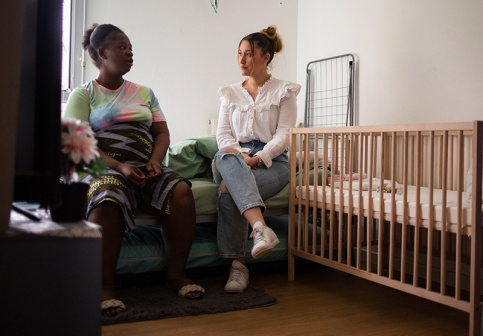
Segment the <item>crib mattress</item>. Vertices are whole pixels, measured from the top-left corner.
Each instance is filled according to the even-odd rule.
[[[445,214],[446,227],[445,231],[454,232],[458,232],[458,226],[465,233],[471,225],[471,216],[472,204],[468,202],[465,193],[462,194],[461,221],[459,226],[458,216],[458,191],[447,190],[446,203],[446,211],[443,211],[442,189],[433,189],[433,205],[430,207],[429,200],[430,189],[426,187],[419,188],[420,192],[420,196],[419,207],[416,205],[417,189],[415,186],[408,186],[407,197],[407,215],[409,219],[408,223],[412,225],[416,225],[416,212],[418,208],[420,209],[420,220],[419,225],[425,226],[429,225],[430,214],[431,210],[433,211],[434,229],[442,230],[443,216]],[[359,207],[360,196],[362,199],[363,216],[368,216],[370,206],[373,218],[380,218],[380,213],[381,197],[378,191],[364,191],[352,190],[351,194],[348,189],[343,189],[342,202],[341,199],[340,189],[334,187],[334,194],[333,201],[336,211],[340,211],[340,205],[343,204],[343,212],[348,213],[350,200],[352,199],[352,213],[357,216],[360,211]],[[404,196],[401,194],[395,194],[395,220],[400,223],[403,223],[404,213]],[[392,197],[392,193],[383,193],[383,211],[385,220],[391,220],[393,211],[391,209]],[[307,186],[296,187],[296,198],[302,197],[304,201],[307,196]],[[326,208],[330,210],[331,202],[331,186],[325,186]],[[321,206],[323,191],[323,187],[319,186],[317,189],[317,203]],[[314,186],[308,186],[309,190],[309,200],[314,202],[314,196],[315,190]]]

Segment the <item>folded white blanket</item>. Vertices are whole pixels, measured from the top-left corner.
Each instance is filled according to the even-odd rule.
[[[384,193],[392,193],[392,180],[384,180],[381,187],[380,178],[373,178],[372,181],[371,190],[379,192],[382,186]],[[369,191],[369,179],[363,179],[362,182],[358,180],[352,181],[352,191],[358,191],[361,185],[362,187],[361,191]],[[401,194],[403,190],[402,185],[395,182],[395,189],[397,194]],[[345,190],[349,189],[349,181],[344,181],[341,187]],[[340,188],[341,182],[339,181],[334,183],[334,188]]]

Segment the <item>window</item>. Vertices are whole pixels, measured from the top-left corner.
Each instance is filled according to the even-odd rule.
[[[84,52],[81,45],[82,38],[85,27],[85,0],[63,0],[63,30],[62,43],[63,47],[62,54],[62,101],[65,102],[67,100],[69,92],[74,88],[79,86],[83,83],[84,65]]]
[[[70,86],[69,78],[70,76],[70,65],[71,29],[71,0],[63,0],[63,6],[62,29],[62,74],[61,87],[63,91],[67,90]]]

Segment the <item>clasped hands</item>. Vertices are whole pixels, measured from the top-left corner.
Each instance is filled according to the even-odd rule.
[[[258,165],[259,161],[258,157],[255,156],[251,157],[246,153],[243,153],[244,160],[247,165],[251,167],[251,169],[252,169],[256,170]]]
[[[122,164],[120,167],[119,172],[137,189],[143,186],[147,182],[153,182],[157,180],[162,176],[163,172],[161,164],[157,162],[153,161],[149,161],[146,166],[146,174],[138,167],[134,165],[130,164]]]

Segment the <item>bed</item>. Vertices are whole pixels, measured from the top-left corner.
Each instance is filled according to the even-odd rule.
[[[470,334],[480,335],[481,325],[482,237],[482,171],[483,121],[451,123],[369,126],[292,128],[290,153],[291,172],[289,190],[289,279],[294,280],[296,258],[307,259],[378,283],[468,312]],[[314,168],[323,174],[316,173],[312,181],[310,162],[321,162]]]
[[[187,264],[187,269],[225,265],[229,265],[230,260],[218,258],[216,236],[217,202],[219,186],[213,182],[211,163],[214,156],[218,150],[215,135],[205,135],[185,139],[170,146],[165,157],[164,164],[172,168],[191,182],[196,211],[196,226],[194,238]],[[130,232],[125,232],[115,274],[132,274],[164,271],[166,267],[165,249],[159,226],[154,216],[138,211],[135,215],[136,227]],[[288,230],[287,220],[288,208],[288,195],[289,185],[265,202],[267,208],[264,215],[268,224],[277,234],[281,242],[277,247],[262,258],[253,261],[250,254],[252,239],[248,239],[247,254],[247,262],[263,262],[283,260],[287,260]]]

